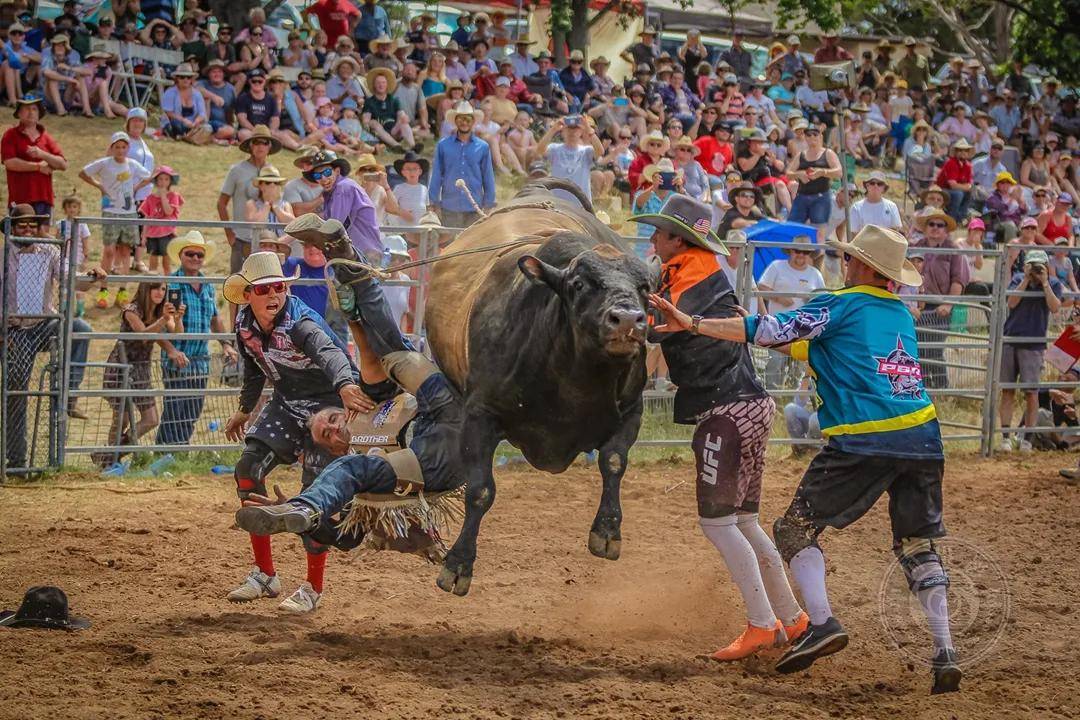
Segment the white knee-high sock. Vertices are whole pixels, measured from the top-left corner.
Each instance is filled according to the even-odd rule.
[[[934,646],[936,650],[953,648],[949,623],[949,612],[946,586],[935,586],[914,592],[921,605],[928,622],[929,629],[933,637]],[[935,561],[923,563],[915,567],[912,571],[912,579],[916,582],[935,576],[944,575],[944,571],[940,563]]]
[[[731,515],[718,518],[699,518],[703,532],[721,554],[729,571],[741,594],[747,609],[749,623],[760,628],[773,629],[777,621],[769,601],[769,597],[762,579],[754,549],[736,526],[736,515]]]
[[[826,568],[823,554],[819,548],[812,546],[799,551],[791,560],[789,564],[795,581],[798,586],[811,621],[815,625],[824,624],[832,615],[825,583]]]
[[[757,513],[737,515],[737,527],[752,547],[756,555],[760,571],[770,602],[775,613],[786,625],[793,625],[802,611],[791,589],[781,557],[774,544],[759,524]]]

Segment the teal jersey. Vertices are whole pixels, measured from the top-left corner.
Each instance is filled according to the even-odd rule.
[[[943,458],[943,448],[935,408],[923,385],[913,317],[897,295],[875,286],[857,286],[820,295],[796,310],[774,315],[751,315],[744,320],[747,339],[760,346],[771,347],[793,343],[793,357],[807,361],[815,378],[820,405],[818,415],[822,433],[836,449],[855,454],[919,458]]]

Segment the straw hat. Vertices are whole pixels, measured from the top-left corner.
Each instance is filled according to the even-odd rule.
[[[932,184],[920,194],[920,200],[926,205],[928,196],[932,194],[938,194],[943,200],[947,202],[949,198],[945,190],[936,184]]]
[[[673,193],[667,197],[659,210],[655,213],[640,214],[630,217],[630,221],[646,224],[671,233],[692,244],[716,254],[729,255],[728,250],[712,228],[712,212],[709,206],[683,194]]]
[[[287,256],[292,252],[292,248],[289,236],[283,236],[279,237],[273,230],[266,229],[261,231],[255,242],[259,246],[259,250],[263,250],[262,246],[269,244],[274,245],[276,249],[272,252],[278,252]]]
[[[874,225],[866,225],[849,243],[834,241],[826,243],[829,247],[852,256],[888,278],[906,286],[919,287],[923,284],[923,278],[906,256],[908,245],[906,238],[900,232]]]
[[[604,55],[599,55],[592,59],[589,64],[590,68],[594,69],[597,65],[602,65],[606,67],[610,66],[610,62]]]
[[[656,163],[647,165],[642,171],[641,178],[652,181],[655,175],[661,173],[676,173],[676,177],[681,177],[684,172],[680,169],[676,169],[671,159],[667,158],[663,158]]]
[[[387,83],[387,95],[393,94],[396,88],[397,83],[397,79],[394,73],[391,69],[383,67],[371,69],[365,76],[365,83],[367,88],[370,93],[374,93],[374,79],[380,76],[386,77]]]
[[[362,172],[369,171],[370,168],[374,168],[381,173],[386,168],[378,162],[373,154],[369,153],[357,155],[354,161],[357,172]]]
[[[45,110],[44,100],[41,96],[35,95],[25,95],[17,100],[14,109],[13,116],[17,117],[20,108],[31,105],[37,105],[39,109],[39,113],[43,114]]]
[[[690,150],[694,157],[698,156],[702,150],[695,145],[688,135],[682,135],[673,147],[676,149],[685,148]]]
[[[273,137],[269,128],[265,125],[260,124],[255,126],[250,137],[240,143],[238,147],[243,152],[250,153],[251,145],[255,140],[265,140],[271,143],[270,154],[274,154],[280,151],[281,147],[280,141]]]
[[[182,236],[174,239],[170,241],[167,247],[167,253],[175,267],[180,265],[180,253],[185,249],[189,247],[195,247],[203,250],[205,254],[205,260],[209,260],[214,255],[214,246],[207,242],[201,232],[196,230],[192,230]]]
[[[191,64],[185,62],[178,65],[174,70],[170,76],[174,77],[193,78],[198,76],[198,74],[193,68]]]
[[[653,130],[648,133],[643,135],[639,141],[639,150],[645,153],[648,142],[662,141],[663,147],[660,154],[666,154],[670,147],[670,139],[665,136],[658,130]]]
[[[962,150],[971,150],[975,148],[973,147],[967,139],[962,137],[958,141],[954,142],[950,149],[953,151]]]
[[[956,221],[943,210],[935,207],[925,208],[916,215],[916,228],[924,233],[926,229],[926,223],[932,220],[941,220],[945,222],[950,233],[956,230],[957,226]]]
[[[273,184],[285,184],[287,181],[273,165],[264,165],[259,171],[256,177],[251,181],[253,186],[258,188],[260,184],[266,183]]]
[[[245,295],[245,290],[249,287],[277,282],[290,282],[298,278],[300,269],[298,264],[292,277],[287,277],[283,275],[281,263],[276,253],[265,251],[253,253],[246,258],[240,271],[227,277],[223,286],[222,295],[228,301],[236,305],[245,305],[249,303]]]
[[[338,69],[343,63],[347,63],[353,66],[354,70],[358,72],[362,70],[362,67],[356,59],[350,55],[346,54],[338,57],[334,62],[331,68],[331,73],[336,73]]]
[[[397,47],[397,40],[384,34],[370,41],[368,45],[372,48],[381,45],[390,45],[390,52],[392,53]]]

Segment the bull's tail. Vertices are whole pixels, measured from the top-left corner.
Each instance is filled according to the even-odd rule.
[[[543,190],[549,194],[553,190],[558,189],[569,193],[576,198],[587,212],[594,213],[593,205],[589,199],[576,184],[566,179],[550,177],[545,177],[528,181],[516,194],[514,198],[525,198],[535,195],[537,190]]]

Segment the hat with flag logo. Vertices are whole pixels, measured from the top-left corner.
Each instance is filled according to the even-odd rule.
[[[628,218],[632,221],[650,225],[673,234],[692,244],[717,254],[728,255],[729,251],[712,228],[711,209],[706,205],[686,195],[671,193],[657,212],[637,215]]]

